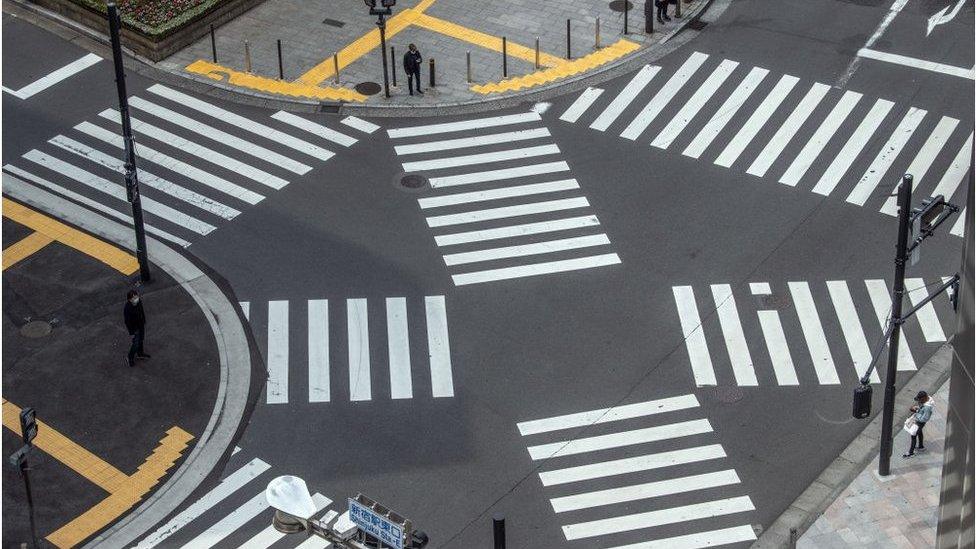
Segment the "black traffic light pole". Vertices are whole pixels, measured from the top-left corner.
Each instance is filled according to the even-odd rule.
[[[24,480],[28,507],[32,545],[34,549],[38,548],[34,506],[29,476],[29,465],[28,458],[33,446],[32,442],[37,433],[37,427],[34,408],[24,408],[19,413],[22,439],[24,445],[10,457],[10,462],[18,467]]]
[[[151,281],[151,276],[147,252],[145,232],[136,165],[136,160],[128,104],[120,39],[120,28],[121,24],[118,10],[115,2],[109,2],[107,6],[115,72],[115,77],[119,99],[124,146],[124,155],[125,183],[128,199],[132,206],[133,222],[136,234],[136,254],[139,266],[141,282],[147,283]]]

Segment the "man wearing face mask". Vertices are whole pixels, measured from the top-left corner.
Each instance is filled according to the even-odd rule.
[[[125,325],[132,339],[131,344],[126,360],[126,364],[130,367],[134,366],[135,358],[142,358],[147,359],[151,356],[144,352],[143,346],[145,333],[145,326],[146,320],[144,311],[139,294],[134,290],[130,290],[127,294],[127,299],[123,312]]]

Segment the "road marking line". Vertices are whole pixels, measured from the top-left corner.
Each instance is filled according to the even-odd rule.
[[[873,46],[877,40],[881,37],[890,24],[907,3],[908,0],[894,0],[894,1],[885,17],[869,38],[865,44],[865,48],[869,48]],[[846,71],[839,79],[836,85],[839,89],[845,87],[847,83],[859,66],[861,59],[859,56],[855,56],[848,66]]]
[[[865,281],[866,286],[876,314],[883,332],[884,331],[891,311],[892,297],[884,280],[876,279]],[[905,370],[909,371],[917,369],[908,344],[905,331],[901,330],[898,352],[898,370]],[[886,346],[890,346],[890,341],[886,341]]]
[[[693,94],[682,106],[678,112],[652,141],[651,145],[658,148],[667,149],[699,112],[740,63],[726,59],[716,68],[696,90]]]
[[[347,299],[348,368],[349,372],[349,385],[350,401],[366,401],[371,400],[371,378],[367,299]]]
[[[510,226],[491,229],[435,236],[435,243],[439,246],[445,246],[515,237],[552,232],[595,226],[600,225],[596,216],[589,215],[580,217]]]
[[[928,111],[911,107],[869,167],[846,199],[847,202],[863,206],[907,143]]]
[[[803,124],[812,113],[831,88],[827,85],[819,83],[814,84],[773,136],[746,172],[759,177],[763,177],[769,168],[776,160],[789,143],[795,136]]]
[[[562,526],[566,539],[572,540],[653,527],[756,510],[748,495],[652,511]]]
[[[267,139],[274,141],[284,146],[318,159],[324,161],[334,156],[333,152],[237,114],[191,96],[159,84],[154,84],[147,89],[147,91],[194,110]]]
[[[380,126],[354,116],[347,116],[339,122],[341,123],[358,130],[368,134],[372,134],[381,127]]]
[[[944,195],[946,200],[950,200],[955,193],[971,166],[970,161],[973,148],[973,133],[970,133],[966,141],[957,154],[949,168],[947,169],[939,183],[932,192],[932,196]]]
[[[581,270],[622,263],[616,253],[534,264],[452,275],[452,280],[456,286],[517,278],[528,277],[577,270]]]
[[[410,345],[405,297],[391,297],[386,299],[386,307],[390,385],[392,399],[408,399],[413,397],[410,355]]]
[[[522,196],[528,196],[576,189],[580,188],[575,178],[557,181],[501,188],[418,199],[418,203],[422,209],[464,204]]]
[[[484,129],[492,127],[542,121],[541,117],[537,112],[530,112],[499,116],[463,120],[454,122],[396,128],[387,130],[388,136],[392,139],[448,133],[476,129]]]
[[[250,321],[249,317],[250,309],[250,302],[246,301],[243,301],[239,302],[242,312],[246,320]]]
[[[946,341],[946,336],[931,301],[920,308],[914,315],[918,321],[927,343],[942,342]],[[924,298],[928,296],[928,289],[925,285],[924,280],[920,278],[910,278],[905,280],[905,286],[910,290],[907,292],[913,306],[917,306]]]
[[[756,536],[751,525],[743,525],[734,527],[694,533],[685,535],[642,542],[611,548],[615,549],[698,549],[706,547],[716,547],[736,543],[755,540]]]
[[[830,352],[823,326],[807,282],[789,282],[788,284],[804,337],[820,384],[840,384],[838,374]]]
[[[509,258],[552,253],[563,251],[611,244],[609,240],[605,234],[598,234],[535,243],[444,255],[445,264],[450,266]]]
[[[77,202],[85,205],[92,209],[131,225],[133,221],[131,217],[89,198],[64,188],[10,164],[6,164],[2,169],[25,179],[22,183],[29,186],[26,181],[34,183]],[[184,247],[190,246],[189,242],[157,228],[150,224],[144,224],[147,231]],[[18,181],[15,177],[11,179]],[[5,179],[8,174],[4,174]]]
[[[607,461],[542,472],[539,475],[543,486],[549,486],[646,471],[661,468],[694,463],[727,457],[721,445],[715,444]]]
[[[833,191],[858,157],[863,149],[867,146],[871,138],[883,122],[894,105],[890,100],[878,99],[840,151],[835,157],[813,188],[812,192],[826,196]]]
[[[768,121],[789,94],[799,80],[799,78],[789,75],[783,75],[771,91],[764,99],[714,162],[716,164],[727,168],[732,166],[744,150]]]
[[[658,66],[645,65],[633,77],[611,102],[598,116],[589,127],[599,131],[605,131],[635,99],[638,95],[659,72],[662,68]]]
[[[861,48],[857,54],[859,58],[868,58],[876,60],[923,70],[962,78],[972,80],[974,79],[974,68],[959,67],[891,53],[884,52],[868,48]]]
[[[328,300],[324,299],[308,301],[308,379],[308,402],[330,402],[330,361]]]
[[[736,383],[741,386],[753,386],[758,385],[754,366],[743,331],[732,290],[730,284],[712,284],[711,289],[719,320]]]
[[[560,152],[559,147],[553,144],[469,155],[403,163],[403,171],[416,171],[440,169],[513,160],[556,154]]]
[[[403,155],[419,153],[425,153],[496,144],[522,141],[547,137],[551,135],[547,128],[535,128],[531,129],[463,138],[396,146],[394,148],[397,155]]]
[[[856,310],[847,282],[839,279],[839,281],[827,281],[826,284],[846,342],[850,353],[855,371],[860,379],[872,362],[872,354]],[[870,377],[871,383],[881,383],[877,370],[873,370]]]
[[[135,118],[131,118],[132,129],[137,132],[209,162],[217,166],[231,171],[277,190],[287,185],[288,181],[261,170],[172,133]],[[117,124],[120,124],[119,112],[111,109],[107,109],[98,115]]]
[[[947,116],[943,116],[918,153],[905,173],[913,175],[913,189],[917,188],[934,161],[941,151],[958,124],[959,120]],[[892,216],[897,216],[897,197],[889,196],[879,211]]]
[[[444,296],[427,296],[425,300],[428,342],[428,349],[430,360],[430,365],[432,392],[434,398],[454,396],[453,378],[445,300]]]
[[[564,161],[553,162],[478,172],[448,176],[434,177],[429,179],[432,188],[437,188],[511,179],[558,172],[570,170],[568,164]]]
[[[804,146],[779,180],[780,183],[792,186],[796,186],[847,118],[861,99],[862,94],[847,90]]]
[[[247,541],[238,547],[238,549],[267,549],[287,535],[275,529],[274,525],[269,525],[262,530]],[[311,496],[315,508],[315,512],[319,513],[332,503],[330,499],[319,493],[316,493]]]
[[[135,257],[119,248],[89,235],[47,216],[4,197],[2,201],[2,215],[35,231],[34,235],[40,235],[25,243],[26,238],[3,251],[3,270],[30,254],[18,257],[18,252],[23,253],[35,246],[38,248],[29,253],[34,253],[42,247],[43,239],[55,240],[98,260],[125,275],[130,275],[138,270],[138,263]]]
[[[604,90],[600,88],[589,87],[581,93],[573,103],[559,118],[564,121],[571,123],[575,123],[602,94]]]
[[[740,484],[740,480],[734,469],[720,471],[694,475],[615,488],[589,492],[554,498],[550,500],[555,512],[558,513],[672,495],[736,484]]]
[[[81,58],[66,65],[31,83],[17,90],[12,90],[5,87],[2,90],[20,99],[25,100],[38,93],[78,73],[102,60],[102,58],[92,53],[89,53]]]
[[[749,284],[750,288],[750,292],[754,295],[771,295],[772,292],[769,283],[763,282],[754,282]]]
[[[267,369],[268,375],[266,397],[267,404],[288,403],[289,338],[289,311],[288,300],[268,301],[268,314]]]
[[[708,58],[708,55],[698,52],[694,52],[655,95],[650,101],[620,134],[621,137],[635,141],[646,129],[684,85],[697,71]]]
[[[183,545],[181,549],[199,549],[205,547],[212,547],[220,542],[270,507],[263,489],[249,500],[190,541]]]
[[[425,13],[417,14],[414,24],[423,28],[500,53],[502,52],[502,38],[480,32],[471,28],[462,26],[455,23],[431,16]],[[534,63],[536,52],[534,48],[524,46],[507,40],[507,54],[511,57]],[[559,66],[569,62],[566,60],[540,51],[539,61],[542,66],[549,67]]]
[[[3,250],[2,257],[2,270],[5,270],[24,259],[36,253],[51,243],[55,241],[52,237],[46,235],[39,232],[32,232],[32,233]],[[6,209],[6,198],[4,198],[4,210]],[[4,217],[8,212],[4,211]]]
[[[689,286],[674,286],[672,289],[684,339],[696,384],[695,386],[716,385],[716,378],[695,299],[693,288]]]
[[[351,146],[357,142],[357,139],[327,127],[308,120],[285,111],[279,111],[271,115],[272,118],[306,131],[327,140],[346,147]]]
[[[740,109],[769,72],[766,68],[753,67],[747,75],[725,101],[705,126],[703,126],[699,133],[685,149],[682,154],[694,158],[699,158]]]
[[[313,169],[307,165],[213,127],[138,97],[133,97],[129,99],[131,105],[147,113],[220,143],[302,176]]]
[[[758,316],[761,327],[778,385],[799,385],[796,372],[778,312],[774,310],[763,310],[758,312]]]
[[[695,395],[691,394],[643,402],[563,415],[517,423],[520,435],[525,436],[566,429],[584,427],[591,425],[649,416],[664,413],[699,407],[699,402]]]
[[[471,223],[551,212],[588,207],[589,203],[585,197],[575,197],[577,198],[561,199],[480,210],[461,213],[427,217],[427,223],[431,228],[445,226]]]
[[[603,435],[586,437],[527,447],[528,451],[532,460],[541,460],[621,447],[673,439],[712,432],[711,425],[707,419],[698,419],[669,424],[625,431]]]
[[[294,549],[335,549],[331,542],[329,542],[327,538],[311,535]],[[338,514],[333,511],[330,511],[323,516],[322,521],[328,523]]]

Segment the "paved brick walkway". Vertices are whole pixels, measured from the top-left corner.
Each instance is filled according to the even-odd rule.
[[[394,9],[394,17],[389,19],[387,44],[396,50],[397,89],[393,91],[395,103],[454,103],[485,98],[471,86],[502,80],[501,36],[508,40],[508,77],[524,75],[535,71],[534,60],[535,38],[539,38],[543,66],[566,62],[566,20],[570,19],[571,57],[577,59],[595,52],[596,19],[600,19],[600,46],[609,46],[624,38],[638,48],[655,44],[677,27],[677,21],[655,27],[653,36],[644,34],[643,0],[632,0],[629,15],[629,34],[623,35],[623,13],[612,9],[609,1],[577,0],[546,2],[523,0],[488,2],[473,0],[400,0]],[[213,65],[209,35],[162,62],[180,70],[202,59],[192,71],[201,74],[245,70],[244,40],[249,42],[252,74],[264,80],[237,74],[236,82],[243,86],[299,96],[312,88],[340,87],[350,89],[363,82],[382,83],[380,49],[363,36],[376,29],[375,19],[361,3],[354,11],[348,3],[293,0],[269,0],[216,30],[217,66]],[[417,44],[424,58],[422,77],[424,90],[429,86],[428,59],[435,58],[437,88],[423,97],[408,97],[401,59],[409,43]],[[284,79],[290,86],[277,86],[278,68],[276,40],[282,41]],[[340,54],[340,81],[335,83],[332,54],[345,48],[347,55]],[[701,0],[681,5],[685,18],[696,9]],[[471,53],[472,83],[466,79],[466,52]],[[367,98],[371,102],[385,101],[381,93]]]
[[[883,480],[877,474],[878,462],[877,458],[864,470],[798,541],[798,549],[927,548],[935,546],[946,421],[944,413],[948,397],[948,381],[935,395],[935,413],[924,429],[926,452],[909,459],[902,458],[909,445],[909,435],[902,429],[896,434],[890,476]]]

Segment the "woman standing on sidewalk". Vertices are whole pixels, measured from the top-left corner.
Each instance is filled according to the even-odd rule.
[[[917,450],[922,453],[925,449],[924,445],[923,430],[924,426],[931,418],[934,403],[931,397],[929,397],[925,391],[919,391],[914,400],[918,403],[909,409],[914,413],[912,418],[917,429],[915,433],[911,435],[911,441],[908,453],[903,454],[903,458],[909,458],[914,456],[917,443]]]

